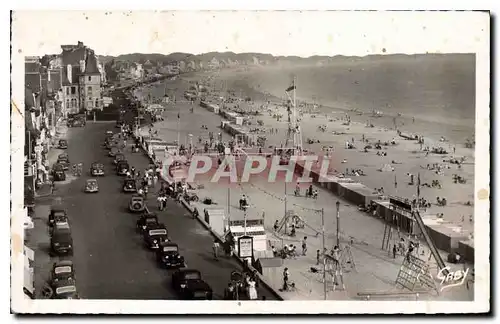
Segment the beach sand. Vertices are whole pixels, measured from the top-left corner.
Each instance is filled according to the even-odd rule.
[[[361,169],[367,175],[351,178],[373,189],[383,187],[385,194],[414,199],[417,191],[416,185],[409,186],[408,173],[414,174],[414,183],[419,173],[422,182],[431,184],[432,180],[440,180],[442,189],[421,187],[421,195],[434,205],[421,214],[425,217],[434,217],[439,213],[444,213],[443,222],[456,224],[466,232],[473,232],[473,223],[469,217],[474,214],[474,150],[466,148],[462,143],[439,142],[439,138],[429,138],[424,128],[421,132],[414,133],[425,137],[425,147],[441,146],[449,152],[445,155],[426,154],[420,150],[420,145],[415,141],[404,140],[398,136],[395,130],[388,127],[378,127],[379,118],[360,116],[351,111],[330,109],[325,113],[311,114],[305,113],[302,117],[301,123],[303,147],[311,151],[320,151],[323,146],[333,146],[332,159],[332,167],[341,173],[348,169]],[[164,115],[166,120],[155,124],[154,128],[168,141],[174,141],[177,137],[177,114],[180,113],[181,143],[189,143],[189,134],[193,134],[193,144],[201,134],[207,140],[209,130],[216,134],[221,132],[220,125],[221,117],[195,104],[193,113],[188,112],[190,105],[183,100],[182,93],[190,87],[189,82],[212,76],[210,91],[218,93],[218,85],[226,83],[228,88],[233,87],[235,82],[241,86],[236,94],[252,97],[251,109],[257,109],[265,104],[264,100],[271,100],[270,109],[286,117],[285,108],[278,106],[280,99],[261,91],[242,86],[245,81],[242,75],[239,79],[237,72],[225,71],[220,73],[202,73],[183,76],[174,81],[166,81],[168,89],[175,89],[177,104],[168,105]],[[252,127],[256,127],[256,120],[262,120],[267,138],[267,145],[279,146],[285,142],[287,123],[285,117],[280,122],[265,112],[260,116],[251,117]],[[363,152],[362,135],[372,144],[379,140],[383,143],[394,138],[398,145],[383,146],[383,150],[388,156],[378,156],[375,149],[369,149],[367,153]],[[161,84],[142,90],[143,93],[151,93],[156,98],[164,95],[165,85]],[[443,163],[443,160],[454,157],[467,157],[460,171],[455,164]],[[433,171],[427,170],[426,165],[437,163],[444,167],[443,175],[438,175]],[[467,184],[453,184],[452,174],[457,174],[467,179]],[[446,207],[436,206],[436,197],[445,197],[448,203]],[[387,164],[391,165],[395,171],[382,172],[377,171]],[[356,149],[345,149],[345,142],[354,140]],[[346,112],[351,118],[351,125],[343,125]],[[319,144],[307,144],[307,138],[319,140]],[[366,120],[371,120],[375,127],[366,127]],[[322,132],[317,129],[321,125],[326,125],[326,131]],[[278,133],[269,133],[269,128],[278,128]],[[223,140],[230,140],[229,135],[223,132]],[[208,130],[202,130],[200,125],[207,125]],[[468,201],[472,202],[471,207],[463,204]],[[240,103],[240,108],[244,109],[246,103]],[[136,91],[136,96],[141,96],[141,91]],[[453,147],[457,151],[453,155]],[[392,161],[402,163],[396,165]]]

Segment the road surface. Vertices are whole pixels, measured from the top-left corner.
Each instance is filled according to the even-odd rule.
[[[141,236],[135,232],[136,216],[127,212],[130,196],[121,192],[123,178],[115,175],[111,157],[102,146],[106,130],[118,131],[113,123],[96,123],[88,122],[86,128],[70,128],[69,133],[69,146],[67,150],[71,163],[84,163],[84,175],[78,178],[72,178],[64,183],[56,183],[56,195],[62,197],[64,205],[67,209],[73,234],[74,255],[72,259],[75,266],[78,291],[83,299],[178,299],[177,294],[170,288],[170,271],[159,267],[156,262],[154,253],[145,249]],[[200,270],[204,278],[214,291],[214,299],[221,299],[232,270],[241,270],[236,260],[223,258],[218,261],[213,260],[211,249],[213,239],[203,226],[191,217],[184,208],[169,200],[167,211],[158,214],[160,221],[167,226],[171,240],[179,244],[180,252],[185,257],[188,267]],[[105,167],[106,176],[98,179],[100,192],[96,194],[87,194],[83,192],[85,180],[90,178],[88,171],[92,162],[102,162]],[[142,171],[150,163],[143,153],[132,153],[130,149],[125,153],[130,165]],[[275,299],[270,291],[260,287],[259,296],[265,296],[269,300]],[[149,205],[152,210],[156,209],[153,196]],[[50,267],[45,267],[44,272]]]

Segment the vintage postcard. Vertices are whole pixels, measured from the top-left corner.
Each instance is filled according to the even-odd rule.
[[[12,16],[12,141],[11,146],[12,168],[12,310],[18,313],[234,314],[355,313],[482,313],[490,310],[490,176],[490,81],[490,19],[489,12],[245,11],[13,11]]]

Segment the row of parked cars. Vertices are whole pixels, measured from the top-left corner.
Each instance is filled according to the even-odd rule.
[[[202,279],[201,272],[195,269],[187,269],[184,257],[179,252],[179,245],[170,240],[166,226],[158,220],[158,216],[147,209],[145,200],[143,196],[137,194],[137,185],[135,179],[124,179],[123,193],[133,193],[128,206],[130,213],[138,215],[136,223],[136,231],[142,236],[144,244],[147,249],[155,252],[157,264],[161,267],[166,269],[173,270],[171,284],[173,288],[179,295],[183,299],[188,299],[211,300],[213,296],[212,288]],[[118,175],[126,175],[129,166],[127,161],[121,150],[122,148],[119,140],[114,140],[108,130],[106,139],[104,144],[109,151],[109,156],[114,157]]]

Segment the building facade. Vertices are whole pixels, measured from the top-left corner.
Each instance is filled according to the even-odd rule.
[[[101,82],[101,77],[102,73],[99,68],[99,63],[95,54],[91,49],[85,46],[81,41],[76,45],[61,45],[62,51],[61,55],[63,80],[62,85],[62,102],[65,115],[86,112],[93,109],[102,109]]]

